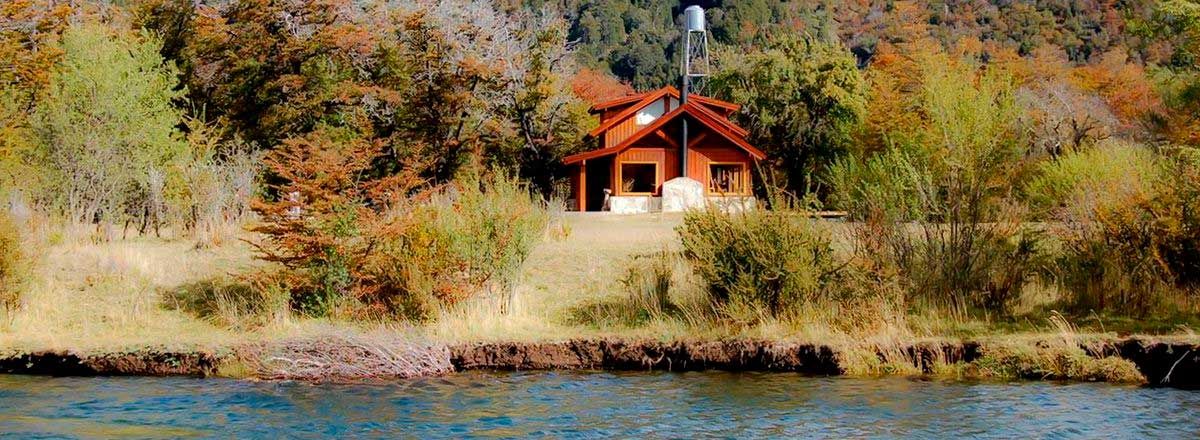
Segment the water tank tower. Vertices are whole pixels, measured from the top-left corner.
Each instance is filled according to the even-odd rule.
[[[708,76],[710,67],[707,46],[707,36],[705,10],[696,4],[684,9],[683,30],[683,43],[682,72],[685,89],[691,79]]]
[[[683,50],[681,58],[681,103],[686,106],[693,81],[708,76],[710,67],[707,45],[706,19],[703,7],[696,5],[686,7],[684,13],[682,35]],[[687,118],[681,118],[681,134],[680,163],[682,169],[687,170],[689,129]]]

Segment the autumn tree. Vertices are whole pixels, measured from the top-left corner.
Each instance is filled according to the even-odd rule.
[[[195,14],[190,40],[182,51],[191,97],[213,117],[225,117],[236,131],[250,141],[271,146],[294,134],[309,132],[321,126],[338,127],[360,136],[372,136],[377,128],[373,125],[395,111],[391,93],[373,88],[370,81],[376,61],[373,55],[377,45],[375,37],[362,22],[367,13],[354,2],[347,0],[322,0],[310,2],[288,2],[269,0],[236,0],[223,5],[200,5]]]
[[[263,241],[254,244],[261,259],[279,264],[286,268],[282,282],[291,295],[293,307],[303,313],[320,316],[330,313],[338,300],[362,297],[370,293],[362,267],[388,225],[386,213],[398,200],[402,200],[418,181],[411,175],[404,173],[384,178],[370,178],[370,168],[381,152],[380,146],[360,139],[344,141],[333,140],[325,131],[286,140],[265,158],[265,165],[278,179],[270,188],[281,197],[256,201],[251,207],[263,220],[253,231],[262,234]]]
[[[1151,117],[1162,112],[1162,102],[1144,67],[1130,60],[1124,51],[1115,50],[1105,54],[1096,62],[1081,66],[1073,70],[1073,83],[1083,90],[1098,94],[1111,109],[1118,119],[1123,130],[1132,133],[1144,130]]]
[[[1082,91],[1067,82],[1048,82],[1034,83],[1019,90],[1017,94],[1019,103],[1026,109],[1035,152],[1049,155],[1053,157],[1088,146],[1114,135],[1117,131],[1118,121],[1104,101],[1099,96]]]
[[[36,188],[42,173],[31,165],[37,144],[36,136],[31,127],[30,114],[36,103],[37,93],[47,87],[53,67],[61,58],[63,53],[58,41],[74,9],[67,4],[58,4],[43,0],[15,0],[0,4],[0,189],[0,197],[6,197],[8,191],[17,188],[26,191]]]
[[[633,94],[634,90],[630,85],[604,73],[588,68],[583,68],[578,70],[570,80],[572,91],[586,103],[595,104]]]
[[[1161,130],[1169,140],[1195,146],[1200,145],[1200,3],[1193,0],[1166,0],[1158,6],[1153,24],[1158,32],[1167,34],[1177,39],[1180,43],[1172,58],[1170,65],[1159,74],[1158,81],[1165,101],[1170,110],[1159,123]]]
[[[446,182],[453,178],[461,167],[473,161],[477,163],[482,155],[482,136],[485,129],[500,125],[488,107],[493,102],[487,99],[501,93],[505,82],[519,77],[516,65],[510,61],[519,55],[510,24],[496,16],[490,8],[461,8],[461,4],[448,3],[425,4],[409,9],[401,9],[389,18],[392,46],[385,55],[387,70],[382,82],[384,87],[395,92],[399,104],[394,119],[396,126],[391,135],[392,155],[398,157],[420,157],[428,160],[426,175],[437,182]]]
[[[583,130],[591,119],[587,112],[587,103],[577,97],[569,88],[574,65],[572,57],[565,43],[566,32],[565,23],[556,17],[542,15],[526,20],[527,25],[517,32],[522,49],[519,61],[520,77],[508,84],[505,91],[498,98],[498,113],[505,117],[509,130],[496,130],[503,138],[493,140],[501,146],[489,151],[493,164],[517,170],[519,176],[533,184],[535,189],[546,194],[551,192],[556,177],[563,175],[561,160],[564,156],[578,151],[582,146]]]

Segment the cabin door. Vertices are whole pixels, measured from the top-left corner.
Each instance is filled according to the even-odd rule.
[[[586,165],[586,211],[602,211],[605,199],[605,189],[611,190],[611,177],[612,157],[589,160]]]

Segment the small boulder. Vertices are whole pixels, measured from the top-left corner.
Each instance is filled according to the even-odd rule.
[[[662,191],[662,212],[681,212],[686,210],[703,208],[706,203],[703,184],[697,180],[687,177],[678,177],[667,181],[663,184]]]

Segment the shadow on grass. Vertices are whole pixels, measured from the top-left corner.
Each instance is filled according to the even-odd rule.
[[[224,278],[218,278],[189,283],[164,293],[163,302],[166,307],[182,311],[219,325],[235,328],[248,328],[262,325],[276,314],[286,311],[287,297],[270,288],[262,288],[243,280]]]
[[[570,309],[567,314],[567,324],[593,327],[598,328],[634,328],[644,326],[654,320],[669,319],[680,319],[682,314],[680,309],[674,305],[658,310],[653,310],[643,306],[629,296],[588,302]]]

